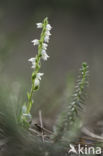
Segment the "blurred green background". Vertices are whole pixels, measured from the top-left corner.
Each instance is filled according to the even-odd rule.
[[[26,99],[26,92],[30,90],[31,82],[31,72],[30,65],[27,60],[31,57],[35,56],[37,51],[36,50],[31,43],[32,39],[39,38],[40,31],[36,29],[35,23],[40,22],[44,19],[45,16],[49,17],[49,21],[53,28],[52,31],[52,35],[49,46],[48,51],[48,55],[50,55],[50,59],[43,64],[41,71],[45,73],[45,75],[42,80],[40,90],[35,94],[34,99],[34,103],[32,112],[33,116],[38,114],[38,110],[41,109],[45,118],[49,118],[54,119],[57,115],[62,109],[64,105],[66,96],[71,96],[77,75],[82,62],[85,61],[88,63],[90,71],[90,85],[89,87],[87,105],[85,109],[84,113],[87,118],[87,121],[91,119],[91,121],[101,116],[102,118],[103,106],[102,108],[103,94],[103,75],[102,71],[103,67],[103,1],[101,0],[35,0],[0,0],[0,88],[0,95],[5,93],[4,99],[10,99],[14,103],[14,107],[16,107],[15,103],[19,104],[23,103]]]

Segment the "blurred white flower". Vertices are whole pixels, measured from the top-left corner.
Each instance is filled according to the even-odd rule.
[[[50,56],[48,56],[45,50],[42,50],[41,55],[42,53],[42,58],[45,62]]]
[[[46,30],[45,34],[46,36],[50,36],[51,35],[50,31]]]
[[[30,62],[35,62],[35,58],[31,58],[27,60]]]
[[[36,79],[37,78],[39,80],[41,80],[41,76],[45,75],[43,74],[45,73],[37,73]]]
[[[46,29],[50,31],[52,28],[50,24],[47,24]]]
[[[45,43],[43,43],[42,48],[45,50],[47,50],[48,45]]]
[[[38,39],[34,39],[32,42],[34,46],[39,44],[39,40]]]
[[[37,23],[36,26],[37,24],[37,28],[42,28],[43,24],[41,23]]]
[[[36,65],[36,58],[31,58],[27,60],[32,63],[32,67],[31,68],[35,69]]]
[[[44,41],[48,43],[50,38],[49,37],[47,34],[44,39]]]
[[[34,82],[35,87],[36,86],[39,86],[41,78],[42,75],[43,77],[44,73],[37,73],[36,78]]]
[[[35,87],[38,86],[39,86],[40,82],[40,80],[36,78],[34,82]]]

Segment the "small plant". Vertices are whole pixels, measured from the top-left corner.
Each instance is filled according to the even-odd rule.
[[[80,128],[80,125],[81,121],[79,124],[80,119],[79,121],[79,110],[80,110],[84,109],[82,107],[85,101],[86,93],[86,89],[88,85],[88,65],[85,63],[83,63],[81,68],[80,71],[79,80],[78,78],[77,83],[75,87],[74,94],[73,94],[71,103],[66,106],[66,110],[62,113],[60,115],[58,120],[57,121],[57,125],[55,126],[53,138],[55,142],[57,142],[62,139],[65,139],[66,137],[66,140],[70,141],[70,136],[72,132],[73,134],[73,128],[75,131],[75,127],[76,129]],[[72,138],[73,140],[73,135]]]
[[[27,93],[27,100],[28,100],[23,106],[21,110],[21,112],[19,116],[19,120],[23,125],[28,127],[29,125],[28,121],[30,121],[32,117],[31,116],[30,112],[32,107],[33,101],[33,93],[39,88],[40,84],[41,77],[45,74],[39,72],[41,67],[41,59],[45,61],[47,61],[47,60],[49,57],[46,52],[48,45],[47,43],[49,43],[50,35],[51,35],[50,31],[52,28],[50,24],[48,24],[48,18],[45,18],[42,23],[37,23],[37,28],[41,28],[42,30],[40,38],[40,40],[36,39],[35,38],[32,42],[34,46],[38,46],[38,52],[36,56],[32,58],[31,57],[28,61],[32,63],[32,67],[31,68],[33,69],[32,76],[32,84],[30,92]]]

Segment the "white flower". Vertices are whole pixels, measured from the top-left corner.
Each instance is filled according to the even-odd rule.
[[[34,84],[35,86],[39,86],[40,82],[40,80],[36,78]]]
[[[36,67],[36,63],[34,62],[32,62],[32,67],[30,68],[35,68]]]
[[[45,43],[43,43],[42,48],[45,50],[47,50],[48,45]]]
[[[30,62],[35,62],[35,58],[31,58],[27,60]]]
[[[37,24],[37,28],[42,28],[43,24],[41,23],[37,23],[36,26]]]
[[[45,34],[46,36],[50,36],[51,35],[50,31],[46,30]]]
[[[46,29],[47,30],[49,30],[49,32],[52,28],[50,24],[47,24]]]
[[[35,87],[36,86],[39,86],[41,78],[42,75],[43,77],[44,73],[37,73],[36,78],[34,82]]]
[[[47,34],[44,39],[44,41],[48,43],[50,38],[49,37]]]
[[[37,73],[36,79],[37,78],[39,80],[41,80],[41,76],[45,75],[43,74],[45,73]]]
[[[36,58],[31,58],[27,60],[32,63],[32,67],[31,68],[35,69],[36,65]]]
[[[41,55],[42,53],[42,58],[45,62],[49,57],[44,49],[43,51],[42,49]]]
[[[34,46],[39,44],[39,40],[38,39],[34,39],[32,42]]]

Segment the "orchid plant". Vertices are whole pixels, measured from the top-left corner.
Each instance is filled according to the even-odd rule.
[[[50,38],[51,33],[50,32],[52,28],[50,24],[48,22],[48,18],[45,18],[42,23],[37,23],[36,25],[38,29],[42,29],[40,37],[40,39],[35,39],[32,41],[33,45],[38,47],[38,51],[36,56],[29,59],[27,60],[32,64],[31,68],[33,69],[32,74],[32,83],[30,92],[27,93],[27,101],[22,107],[20,114],[19,122],[23,124],[25,126],[29,126],[29,122],[32,118],[31,114],[30,112],[32,107],[33,101],[33,94],[37,89],[38,91],[39,85],[40,87],[40,83],[41,77],[45,74],[40,72],[41,64],[41,60],[47,61],[47,60],[49,57],[46,51],[47,49]]]

